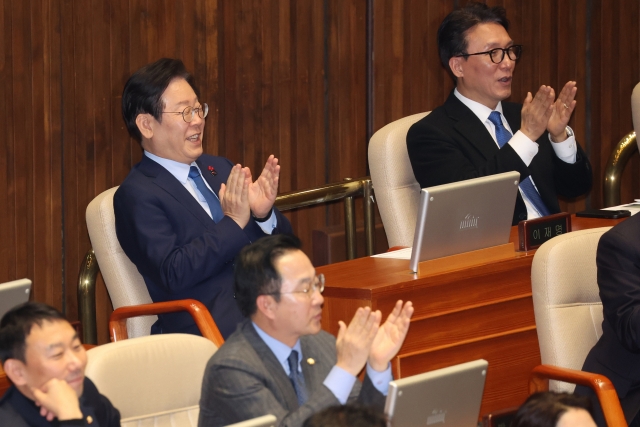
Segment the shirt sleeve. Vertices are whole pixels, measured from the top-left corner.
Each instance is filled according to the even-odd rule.
[[[375,388],[382,394],[387,397],[388,392],[389,384],[393,379],[391,369],[391,365],[389,364],[386,370],[381,372],[375,371],[367,362],[366,368],[366,372]]]
[[[537,153],[539,148],[537,143],[531,140],[521,131],[517,131],[509,141],[508,143],[525,164],[529,166],[531,162]]]
[[[346,404],[347,400],[356,381],[356,377],[347,372],[338,366],[334,366],[325,379],[323,383],[335,396],[341,404]]]
[[[272,210],[269,219],[263,222],[257,222],[257,223],[266,235],[267,234],[272,234],[274,229],[277,227],[277,217],[274,212],[272,207]]]
[[[573,164],[576,162],[577,156],[577,151],[576,140],[574,135],[569,136],[565,141],[559,142],[555,142],[551,141],[551,137],[549,134],[549,138],[552,147],[557,157],[566,163]]]

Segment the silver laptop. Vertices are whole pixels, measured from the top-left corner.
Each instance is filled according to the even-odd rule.
[[[388,395],[386,401],[385,412],[392,426],[397,427],[431,426],[440,427],[477,427],[488,364],[486,360],[481,359],[474,361],[449,367],[401,379],[390,382]]]
[[[277,419],[274,415],[266,415],[237,423],[226,426],[227,427],[275,427],[276,425]]]
[[[518,187],[520,173],[514,171],[422,189],[410,262],[410,270],[418,272],[418,262],[508,243]]]
[[[12,308],[29,300],[32,281],[28,279],[22,279],[0,284],[0,319]]]

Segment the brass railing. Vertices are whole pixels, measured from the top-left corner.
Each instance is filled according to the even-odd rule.
[[[603,186],[604,207],[616,206],[621,204],[621,197],[620,190],[622,173],[627,162],[631,156],[638,148],[636,141],[636,133],[633,131],[623,137],[612,152],[605,168],[605,174]]]
[[[356,242],[355,197],[363,196],[365,244],[366,256],[374,255],[374,223],[373,194],[371,181],[369,176],[357,179],[346,178],[344,182],[330,184],[306,190],[289,192],[281,194],[277,197],[275,204],[280,211],[286,211],[340,200],[344,199],[345,219],[345,234],[347,250],[347,259],[354,259],[356,255]],[[78,302],[79,314],[83,329],[83,342],[87,344],[97,344],[95,286],[99,268],[93,249],[88,249],[80,268],[78,283]]]

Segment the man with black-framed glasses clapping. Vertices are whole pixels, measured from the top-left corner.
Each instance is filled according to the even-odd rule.
[[[509,24],[505,9],[499,6],[491,7],[481,3],[469,3],[464,7],[451,12],[440,25],[437,38],[440,60],[453,79],[456,86],[443,105],[436,108],[428,115],[412,125],[407,134],[407,149],[415,177],[422,188],[511,171],[518,171],[520,175],[519,193],[516,200],[512,224],[525,220],[546,216],[560,211],[557,196],[572,198],[586,194],[591,189],[592,175],[590,163],[568,124],[576,105],[577,82],[568,81],[556,97],[553,87],[542,85],[534,95],[529,91],[522,105],[504,101],[511,96],[512,81],[516,64],[527,47],[514,43],[508,33]]]

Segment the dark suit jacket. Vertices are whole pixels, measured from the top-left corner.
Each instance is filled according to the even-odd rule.
[[[636,215],[619,224],[603,235],[599,241],[596,260],[599,291],[603,306],[604,319],[602,324],[603,335],[589,353],[583,367],[583,371],[602,374],[609,378],[613,383],[624,410],[627,421],[631,421],[640,408],[640,333],[640,215]],[[592,394],[584,388],[577,388],[577,394]],[[600,420],[599,425],[604,425],[604,421]]]
[[[557,195],[571,198],[586,194],[591,188],[592,174],[590,164],[579,144],[577,144],[577,156],[575,164],[569,164],[556,157],[546,132],[536,141],[540,149],[528,168],[508,143],[500,149],[484,125],[471,110],[462,103],[452,92],[444,104],[416,123],[409,130],[407,136],[407,148],[415,177],[422,188],[511,171],[519,171],[521,180],[531,175],[542,199],[552,214],[560,212]],[[519,129],[521,124],[521,104],[502,102],[504,116],[515,134]],[[527,218],[526,206],[520,194],[518,194],[513,219],[513,225]]]
[[[302,367],[309,398],[305,404],[300,407],[293,387],[287,375],[273,353],[256,332],[250,320],[246,319],[238,329],[212,357],[206,367],[203,382],[198,427],[222,426],[269,414],[275,415],[280,426],[301,426],[305,420],[313,414],[327,407],[341,404],[331,391],[322,384],[336,362],[335,337],[323,331],[315,335],[302,336],[301,343],[303,360]],[[374,386],[366,375],[363,385],[357,379],[349,398],[349,403],[357,400],[363,404],[375,406],[383,411],[385,398]],[[315,362],[312,366],[304,361],[313,358]]]
[[[0,427],[68,427],[81,425],[95,427],[120,427],[120,416],[119,412],[106,397],[100,394],[91,380],[84,378],[84,390],[79,403],[85,421],[82,425],[77,421],[58,422],[57,419],[50,422],[40,415],[40,408],[31,400],[26,397],[12,385],[5,394],[0,400]],[[92,423],[87,422],[88,415],[92,417]]]
[[[252,218],[243,230],[232,219],[226,216],[216,225],[203,208],[175,177],[155,161],[143,156],[142,161],[133,168],[114,196],[114,208],[117,237],[125,253],[137,267],[145,281],[153,302],[193,298],[207,306],[223,336],[228,337],[243,318],[233,297],[233,263],[236,256],[243,247],[266,235]],[[196,161],[209,185],[216,194],[229,175],[233,165],[228,159],[204,154]],[[182,332],[200,334],[189,313],[181,312],[161,315],[152,328],[152,333]],[[275,232],[292,233],[289,221],[274,208],[278,223]],[[218,175],[207,173],[209,165],[214,168]]]

